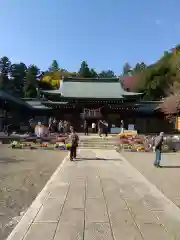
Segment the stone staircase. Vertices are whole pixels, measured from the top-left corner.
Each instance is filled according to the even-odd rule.
[[[115,148],[116,143],[115,138],[110,136],[106,138],[102,138],[98,136],[94,137],[88,136],[83,138],[80,137],[79,148],[88,149],[111,149]]]

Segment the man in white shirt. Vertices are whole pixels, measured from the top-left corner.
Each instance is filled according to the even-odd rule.
[[[96,133],[96,123],[93,122],[92,125],[92,132],[95,133]]]

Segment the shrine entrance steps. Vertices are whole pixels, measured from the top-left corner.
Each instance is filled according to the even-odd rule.
[[[103,136],[101,137],[97,135],[81,136],[80,134],[80,138],[79,147],[85,149],[111,149],[111,150],[115,148],[115,140],[116,138],[111,136],[105,137]]]

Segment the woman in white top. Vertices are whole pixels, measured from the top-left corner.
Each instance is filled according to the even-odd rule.
[[[95,133],[96,133],[96,123],[93,122],[92,125],[92,132]]]

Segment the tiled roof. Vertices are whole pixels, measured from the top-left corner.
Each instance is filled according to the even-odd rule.
[[[30,105],[32,108],[37,109],[52,109],[50,108],[45,106],[40,102],[42,101],[36,101],[32,100],[34,101],[26,101],[26,103]]]
[[[100,98],[104,99],[109,98],[123,98],[122,93],[121,95],[122,89],[120,82],[113,79],[111,80],[113,81],[109,81],[105,79],[98,80],[90,79],[84,80],[76,79],[78,80],[71,79],[73,80],[64,80],[61,86],[62,95],[65,97],[71,97],[78,98],[76,97],[83,98]]]
[[[11,94],[3,90],[0,90],[0,99],[2,99],[8,101],[14,102],[15,104],[24,106],[28,107],[29,105],[23,100],[19,98],[15,97]]]
[[[59,90],[43,91],[52,94],[60,94],[64,97],[73,98],[82,98],[103,99],[122,99],[125,95],[129,96],[138,95],[137,93],[126,92],[122,87],[121,83],[118,78],[102,79],[93,79],[85,78],[87,79],[75,78],[65,78],[61,83]]]

